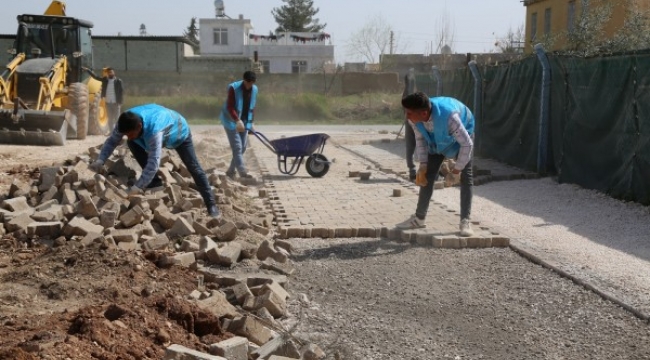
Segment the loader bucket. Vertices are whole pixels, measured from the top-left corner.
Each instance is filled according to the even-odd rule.
[[[17,118],[13,116],[13,110],[0,110],[0,144],[30,145],[43,146],[63,146],[66,140],[70,119],[73,115],[68,110],[57,111],[19,110]]]

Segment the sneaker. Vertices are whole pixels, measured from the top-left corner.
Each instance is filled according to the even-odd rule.
[[[232,180],[236,179],[235,178],[235,173],[232,173],[226,172],[226,176]]]
[[[472,236],[474,233],[471,227],[471,224],[469,219],[462,219],[460,222],[459,226],[460,232],[460,236],[467,237]]]
[[[416,176],[417,174],[415,170],[410,170],[409,175],[409,179],[410,181],[414,181],[416,180]]]
[[[424,228],[426,225],[424,220],[420,219],[415,215],[411,215],[408,219],[400,223],[396,224],[396,228],[405,230],[410,229]]]
[[[217,207],[215,206],[217,205],[213,205],[208,208],[208,215],[212,218],[216,219],[220,219],[222,216]]]
[[[243,173],[245,174],[240,174],[240,178],[253,178],[253,176],[252,175],[248,173]]]

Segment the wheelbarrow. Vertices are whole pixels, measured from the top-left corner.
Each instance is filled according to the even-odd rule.
[[[313,177],[322,177],[329,171],[330,163],[322,153],[327,139],[329,135],[321,133],[312,134],[281,138],[270,140],[264,135],[257,131],[249,131],[253,134],[269,149],[277,155],[278,164],[278,168],[281,173],[287,175],[295,175],[298,171],[305,157],[307,157],[305,164],[306,171]]]

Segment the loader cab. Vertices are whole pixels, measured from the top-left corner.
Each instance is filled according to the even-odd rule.
[[[92,49],[91,30],[93,23],[86,21],[68,17],[37,15],[21,15],[17,17],[19,26],[16,39],[15,54],[24,53],[27,60],[39,58],[57,58],[61,56],[66,56],[68,60],[68,83],[85,81],[89,75],[82,71],[82,67],[92,68]]]

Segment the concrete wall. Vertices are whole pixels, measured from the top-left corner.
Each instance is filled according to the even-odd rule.
[[[176,38],[158,39],[119,37],[94,37],[94,68],[97,73],[104,66],[114,67],[118,76],[123,79],[127,96],[171,96],[180,95],[189,96],[196,95],[225,96],[227,85],[233,81],[241,79],[243,72],[254,67],[251,59],[245,56],[216,57],[212,56],[185,56],[187,53],[185,44]],[[398,72],[389,73],[336,73],[332,74],[314,73],[292,74],[259,74],[258,81],[261,91],[270,91],[291,93],[310,92],[335,95],[380,91],[398,91],[401,87]],[[9,35],[0,35],[0,52],[13,46],[13,37]],[[4,51],[4,64],[12,57]]]
[[[388,72],[397,72],[402,80],[410,68],[414,68],[416,74],[431,74],[433,65],[437,67],[441,70],[448,70],[466,67],[469,61],[474,60],[480,65],[492,65],[515,60],[521,59],[522,54],[486,53],[488,54],[452,54],[448,55],[432,54],[428,56],[417,54],[410,54],[386,55],[382,56],[382,70]]]
[[[262,92],[292,93],[315,93],[335,95],[346,95],[370,92],[399,92],[402,86],[397,73],[342,73],[338,74],[259,74],[257,80],[257,85]],[[184,72],[180,73],[168,72],[133,71],[124,71],[117,74],[123,80],[126,94],[134,96],[213,96],[221,98],[226,96],[228,83],[241,79],[241,73],[201,72]]]

